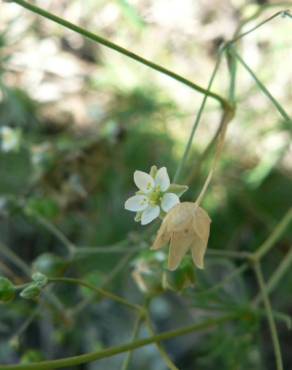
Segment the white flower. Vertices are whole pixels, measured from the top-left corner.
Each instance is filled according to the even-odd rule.
[[[21,134],[19,130],[15,129],[13,129],[7,126],[4,126],[0,128],[1,146],[1,150],[4,152],[8,152],[17,150],[19,147]]]
[[[139,190],[135,196],[129,198],[125,203],[125,209],[137,213],[135,220],[140,221],[142,225],[148,224],[161,215],[165,214],[177,204],[180,202],[179,197],[181,195],[187,190],[187,187],[173,184],[170,184],[170,182],[166,167],[163,167],[157,170],[156,165],[151,168],[150,174],[140,171],[135,171],[134,176],[134,181]]]

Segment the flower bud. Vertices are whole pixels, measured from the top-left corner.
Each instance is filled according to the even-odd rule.
[[[8,279],[4,277],[0,277],[0,303],[7,303],[13,300],[15,296],[15,287],[12,282]]]
[[[48,282],[48,280],[47,276],[39,272],[37,272],[32,275],[32,279],[39,288],[42,288],[46,286]]]
[[[21,291],[20,296],[25,299],[32,300],[36,300],[39,296],[41,292],[41,289],[37,284],[33,283],[29,285],[25,288],[25,289]]]

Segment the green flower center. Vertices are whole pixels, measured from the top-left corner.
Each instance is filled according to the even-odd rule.
[[[158,205],[160,204],[163,193],[161,192],[159,188],[155,188],[157,189],[154,189],[151,193],[149,197],[150,204],[153,205]]]

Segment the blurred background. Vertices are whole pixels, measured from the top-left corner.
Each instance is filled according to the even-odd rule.
[[[124,201],[134,192],[133,173],[136,169],[148,172],[152,165],[166,166],[172,179],[180,160],[202,99],[201,95],[180,83],[23,9],[16,4],[0,2],[0,273],[20,285],[27,280],[31,267],[52,276],[65,274],[85,279],[115,292],[133,302],[142,302],[145,295],[137,278],[145,265],[154,271],[146,285],[148,293],[153,293],[150,310],[157,331],[169,330],[224,311],[239,310],[249,305],[258,290],[253,271],[246,271],[215,290],[209,290],[242,263],[207,254],[205,271],[196,271],[190,278],[194,285],[180,292],[170,276],[168,290],[160,291],[161,272],[160,255],[148,254],[149,237],[144,236],[149,230],[134,222],[132,214],[124,210]],[[228,130],[225,150],[204,203],[212,219],[209,250],[253,251],[265,240],[292,204],[292,168],[291,129],[255,84],[250,75],[239,64],[236,85],[237,113]],[[218,49],[223,42],[231,38],[242,20],[259,14],[246,25],[246,30],[280,10],[289,7],[289,2],[229,0],[87,0],[41,0],[34,3],[66,19],[115,42],[206,87],[214,66]],[[98,301],[86,290],[59,284],[53,288],[53,301],[42,296],[38,303],[18,298],[9,304],[0,306],[0,363],[27,362],[74,355],[130,341],[134,318],[132,312],[109,300]],[[164,346],[179,369],[275,369],[273,352],[267,323],[259,318],[220,328],[167,341]],[[287,112],[291,114],[292,84],[292,43],[291,20],[279,17],[241,40],[237,50]],[[207,108],[195,136],[190,156],[179,182],[191,187],[182,200],[193,200],[198,194],[210,167],[213,151],[207,149],[218,127],[221,112],[217,101],[208,98]],[[135,351],[129,369],[161,370],[167,368],[155,346],[149,346]],[[290,268],[271,296],[274,309],[292,315],[292,273]],[[264,274],[267,280],[292,246],[291,226],[263,262]],[[285,322],[278,323],[285,368],[292,369],[292,335]],[[121,369],[124,354],[71,369]],[[228,74],[224,60],[212,89],[225,97],[228,87]],[[64,236],[76,245],[85,250],[69,260],[64,248]],[[88,246],[107,247],[117,243],[124,253],[107,253],[106,248],[97,253],[85,253]],[[140,337],[149,335],[142,325]]]

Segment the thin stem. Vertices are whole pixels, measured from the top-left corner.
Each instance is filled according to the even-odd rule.
[[[137,339],[141,325],[143,316],[141,315],[139,315],[136,320],[134,326],[132,336],[132,340],[133,342]],[[126,370],[130,367],[129,366],[132,356],[133,351],[129,351],[126,356],[122,365],[122,366],[121,370]]]
[[[287,7],[291,5],[291,4],[292,3],[283,1],[284,2],[271,3],[267,3],[262,5],[251,15],[241,21],[234,34],[234,39],[241,34],[240,33],[240,32],[244,26],[246,24],[250,22],[258,17],[266,10],[271,8],[280,7]],[[286,15],[287,15],[287,11],[282,12]]]
[[[259,246],[259,248],[254,252],[250,258],[254,261],[258,261],[274,246],[277,241],[285,231],[289,224],[292,220],[292,208],[290,208],[279,223],[276,226],[273,231],[263,244]]]
[[[14,340],[14,339],[18,339],[23,333],[30,325],[33,321],[39,312],[40,311],[40,307],[38,305],[26,318],[22,323],[15,333],[12,334],[10,340],[10,342]]]
[[[284,15],[290,17],[292,17],[289,11],[281,11],[274,14],[274,15],[263,21],[251,29],[239,35],[239,33],[243,26],[247,23],[260,15],[265,8],[277,6],[288,6],[288,3],[284,2],[283,3],[273,4],[265,4],[256,12],[250,17],[242,21],[239,26],[237,30],[233,39],[232,39],[224,45],[223,50],[230,54],[229,50],[231,45],[257,29],[262,26],[276,17],[280,15]],[[198,166],[195,167],[194,171],[192,171],[186,182],[187,184],[191,183],[199,171],[201,164],[208,155],[210,151],[217,139],[221,131],[222,127],[222,121],[214,136],[206,148],[198,161]],[[236,68],[236,64],[233,57],[232,65],[230,62],[230,67],[231,83],[229,93],[229,98],[231,102],[235,102],[235,93],[234,95],[235,87],[235,82]]]
[[[213,136],[209,143],[197,160],[194,166],[193,165],[193,169],[187,179],[186,184],[188,185],[192,183],[195,178],[196,178],[198,173],[200,173],[201,168],[203,163],[204,163],[206,158],[208,157],[216,142],[222,130],[222,127],[224,122],[221,120],[216,131]]]
[[[206,104],[206,103],[208,96],[206,93],[204,96],[198,112],[194,123],[188,140],[185,149],[183,156],[181,160],[178,165],[173,181],[176,182],[178,179],[180,175],[182,169],[185,164],[188,157],[196,130],[200,122],[201,117]],[[216,75],[219,69],[222,57],[222,52],[220,52],[217,59],[214,69],[208,84],[207,91],[209,92],[211,88]]]
[[[288,330],[291,330],[292,326],[292,320],[290,316],[284,313],[278,311],[272,310],[273,315],[274,319],[285,324],[286,325]],[[266,316],[266,312],[265,309],[257,308],[256,308],[252,311],[254,312],[264,316]]]
[[[76,247],[56,226],[40,215],[35,213],[30,213],[28,214],[35,218],[38,222],[50,232],[66,247],[70,255],[74,254]]]
[[[179,370],[175,365],[165,350],[163,346],[160,342],[156,342],[156,346],[162,358],[170,370]],[[151,335],[153,336],[156,334],[155,331],[154,327],[150,318],[149,314],[146,314],[146,324]]]
[[[292,263],[292,246],[287,254],[273,273],[270,278],[267,282],[266,286],[266,290],[267,294],[270,294],[277,286],[279,282],[283,277],[288,270],[289,270]],[[253,301],[255,305],[258,305],[261,300],[262,300],[262,295],[258,294]]]
[[[1,242],[0,243],[0,253],[1,253],[16,266],[22,271],[25,275],[30,277],[31,273],[29,266],[20,258],[9,248]]]
[[[229,122],[233,119],[234,115],[234,109],[230,109],[223,112],[222,118],[221,120],[221,124],[220,124],[222,128],[220,133],[218,139],[215,155],[208,175],[200,192],[200,193],[195,202],[199,206],[205,194],[212,179],[216,166],[221,154],[223,147],[226,133]]]
[[[1,253],[16,266],[28,277],[31,277],[31,270],[29,266],[15,254],[12,250],[2,243],[0,241],[0,253]],[[62,304],[52,292],[48,291],[49,292],[44,292],[45,298],[49,301],[57,308],[59,312],[63,312],[64,308]]]
[[[105,254],[113,254],[120,253],[122,254],[128,252],[134,252],[141,251],[144,249],[141,247],[130,247],[126,248],[122,246],[129,243],[127,240],[126,243],[122,243],[118,245],[99,247],[76,247],[76,249],[73,254],[77,256],[82,255],[80,256],[84,255]]]
[[[88,38],[94,41],[120,53],[130,58],[172,78],[180,82],[201,93],[209,96],[215,99],[224,107],[228,106],[228,102],[223,98],[219,95],[213,92],[209,91],[185,78],[165,68],[142,57],[112,42],[98,35],[88,31],[70,22],[40,8],[23,0],[11,0],[19,5],[56,23]]]
[[[276,369],[279,370],[283,370],[283,365],[280,345],[277,330],[274,319],[271,305],[266,288],[263,276],[259,262],[254,263],[254,268],[258,283],[263,299],[264,304],[269,325],[273,344],[276,362]]]
[[[22,281],[22,279],[17,276],[15,276],[15,274],[10,267],[7,266],[4,262],[0,260],[0,275],[2,272],[6,275],[12,279],[16,282]]]
[[[100,284],[104,287],[108,285],[116,276],[127,264],[132,256],[134,252],[130,251],[129,253],[122,258],[112,270],[106,277],[104,281]],[[72,310],[72,314],[75,315],[82,311],[83,309],[95,299],[95,297],[88,297],[90,298],[86,298],[82,301]]]
[[[284,11],[278,11],[278,12],[269,17],[245,32],[242,33],[237,36],[231,40],[227,43],[227,46],[234,43],[238,41],[249,34],[256,30],[265,24],[269,22],[275,18],[282,15],[282,16],[288,12]]]
[[[235,259],[249,259],[251,255],[252,254],[248,252],[232,251],[224,250],[220,250],[208,248],[207,251],[207,255],[213,256],[215,257],[219,257]]]
[[[152,344],[157,342],[171,339],[194,332],[202,331],[238,318],[238,315],[233,314],[229,314],[216,318],[211,318],[205,321],[178,329],[166,332],[146,338],[122,345],[102,350],[76,356],[75,356],[53,360],[38,362],[28,364],[8,365],[0,365],[0,370],[48,370],[73,366],[91,362],[110,357]]]
[[[235,99],[235,90],[236,68],[236,64],[231,54],[228,60],[228,53],[227,55],[227,61],[229,61],[229,72],[230,76],[229,91],[230,106],[226,109],[223,110],[220,126],[221,129],[219,133],[218,138],[216,149],[213,161],[207,177],[199,194],[195,202],[199,206],[206,192],[211,181],[217,164],[222,152],[224,144],[227,128],[229,123],[233,118],[235,114],[236,107],[234,103]],[[230,48],[228,51],[232,49]]]
[[[224,287],[226,283],[227,283],[232,280],[237,276],[241,274],[247,270],[249,266],[248,265],[247,263],[243,263],[243,264],[235,269],[229,274],[222,279],[221,281],[210,288],[196,294],[196,296],[203,296],[203,295],[212,293]]]
[[[285,121],[291,122],[291,119],[289,115],[285,110],[278,102],[264,85],[258,78],[251,68],[250,68],[237,52],[233,49],[232,52],[237,59],[243,67],[247,70],[263,93],[266,95],[276,108],[282,117]]]
[[[229,96],[229,100],[233,106],[235,105],[236,87],[237,64],[237,62],[236,60],[230,51],[232,50],[232,46],[230,46],[227,50],[226,54],[228,65],[230,77]]]
[[[135,250],[131,250],[129,253],[124,256],[123,257],[116,265],[112,270],[106,277],[102,284],[102,286],[106,286],[112,282],[117,275],[118,274],[121,272],[128,263],[132,257],[136,252]]]
[[[141,309],[140,305],[133,304],[129,302],[121,297],[116,295],[101,288],[96,287],[93,285],[85,281],[76,278],[72,278],[60,277],[58,278],[51,278],[50,277],[49,282],[56,283],[61,283],[59,282],[77,285],[85,287],[91,290],[100,295],[110,299],[126,306],[132,309],[140,311]]]

